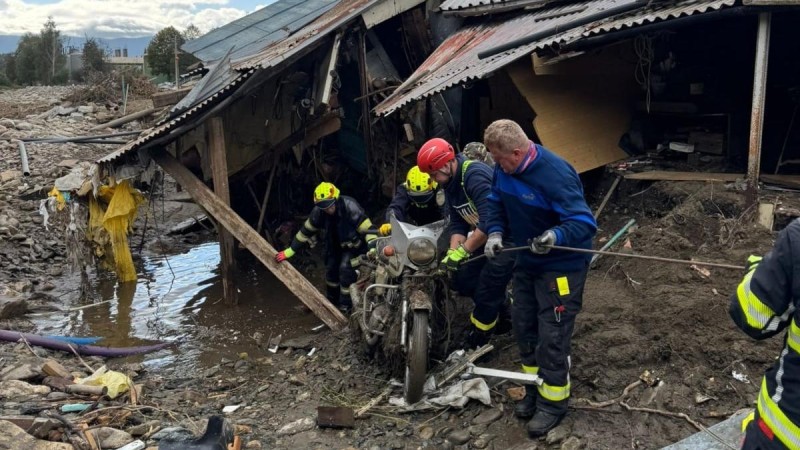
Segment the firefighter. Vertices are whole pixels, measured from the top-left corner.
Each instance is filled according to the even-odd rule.
[[[761,384],[756,410],[743,423],[745,434],[742,450],[800,449],[800,299],[800,286],[794,278],[800,265],[800,221],[796,218],[779,235],[772,250],[763,257],[749,256],[745,276],[732,296],[729,311],[734,323],[753,339],[762,340],[779,334],[787,330],[782,351],[776,361],[766,372]]]
[[[381,236],[388,236],[391,232],[391,218],[395,217],[398,221],[409,223],[420,226],[432,223],[442,219],[443,215],[442,207],[444,203],[444,196],[439,194],[438,185],[428,174],[421,171],[415,165],[407,173],[405,182],[399,185],[391,202],[386,212],[386,223],[380,226],[379,231]]]
[[[491,258],[502,256],[503,238],[510,232],[515,246],[526,246],[530,241],[530,251],[517,253],[512,279],[513,293],[512,319],[524,373],[540,375],[544,383],[540,386],[526,385],[526,397],[516,405],[515,414],[522,418],[531,418],[526,427],[530,437],[540,437],[556,426],[565,417],[570,390],[569,372],[570,364],[570,343],[576,316],[580,310],[589,261],[588,254],[551,250],[551,244],[590,249],[596,229],[596,222],[585,200],[581,182],[574,168],[561,158],[543,147],[531,142],[517,123],[509,120],[497,120],[485,129],[484,140],[496,163],[491,193],[488,198],[488,214],[485,226],[488,233],[485,255]]]
[[[419,169],[429,174],[444,189],[446,202],[450,217],[449,233],[450,243],[447,255],[442,261],[442,265],[455,272],[453,282],[456,291],[473,299],[474,308],[470,316],[471,323],[465,342],[467,348],[479,347],[488,343],[491,334],[507,332],[510,328],[505,301],[505,290],[510,278],[514,260],[510,253],[491,260],[485,258],[466,264],[470,256],[482,254],[487,237],[484,219],[488,211],[487,197],[491,188],[492,169],[484,162],[469,160],[463,155],[456,156],[453,148],[445,139],[433,138],[425,143],[418,152],[417,161]]]
[[[346,314],[353,308],[350,293],[350,285],[357,280],[356,270],[360,261],[360,256],[368,252],[368,243],[377,237],[372,234],[366,234],[372,223],[356,200],[348,196],[340,195],[339,189],[331,183],[323,182],[317,186],[314,192],[314,208],[300,230],[296,234],[290,246],[277,254],[275,259],[279,263],[290,258],[321,230],[325,231],[326,252],[325,256],[326,268],[326,298]]]

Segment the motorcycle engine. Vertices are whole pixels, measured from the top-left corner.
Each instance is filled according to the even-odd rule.
[[[389,308],[387,304],[381,303],[374,308],[368,320],[368,329],[378,331],[384,332],[389,318]],[[377,334],[371,333],[367,340],[367,344],[371,346],[376,344],[381,336]]]

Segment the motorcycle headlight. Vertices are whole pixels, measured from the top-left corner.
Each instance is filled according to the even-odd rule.
[[[420,266],[425,266],[433,262],[436,256],[436,244],[428,239],[421,238],[415,239],[410,242],[408,248],[408,259],[414,264]]]

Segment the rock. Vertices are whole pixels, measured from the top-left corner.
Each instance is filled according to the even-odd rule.
[[[63,160],[57,164],[57,167],[61,167],[72,168],[77,165],[80,161],[76,159],[65,159],[67,160]]]
[[[8,421],[0,420],[0,449],[14,449],[37,450],[74,450],[72,444],[45,441],[37,439],[27,433],[23,429]]]
[[[70,118],[82,118],[84,117],[83,113],[78,112],[74,112],[69,115]]]
[[[277,434],[282,436],[295,434],[313,429],[315,426],[315,420],[312,418],[303,418],[290,423],[285,425],[278,430]]]
[[[262,445],[260,441],[256,440],[250,440],[245,446],[246,449],[261,449]]]
[[[0,296],[0,320],[6,320],[22,316],[27,313],[28,307],[26,299],[22,298],[9,298],[4,296]],[[1,380],[14,379],[26,379],[24,378],[4,378],[0,377]]]
[[[426,440],[430,440],[434,435],[434,431],[432,427],[428,426],[425,426],[420,429],[419,434],[420,439]]]
[[[481,434],[472,444],[473,447],[479,449],[483,449],[487,447],[491,441],[495,436],[491,434]]]
[[[563,442],[561,446],[561,450],[580,450],[583,446],[582,442],[575,436],[571,436]]]
[[[16,129],[22,131],[29,131],[33,129],[33,125],[29,124],[31,123],[26,122],[22,121],[24,122],[20,122],[16,123]]]
[[[125,445],[133,441],[134,439],[129,433],[110,427],[101,427],[93,431],[97,441],[101,448],[116,449]]]
[[[181,441],[191,440],[195,438],[194,433],[185,428],[181,427],[168,427],[159,431],[150,437],[154,440]]]
[[[1,125],[7,128],[16,128],[16,126],[13,120],[5,118],[1,119],[0,120],[0,125]]]
[[[474,425],[487,425],[497,420],[503,416],[503,412],[496,408],[491,408],[484,411],[474,418],[471,422]]]
[[[21,171],[17,170],[6,170],[2,172],[0,172],[0,183],[4,183],[10,180],[16,179],[20,179],[23,175]]]
[[[81,113],[86,114],[90,114],[94,112],[94,106],[90,105],[85,105],[87,106],[78,106],[77,110]]]
[[[218,366],[214,366],[205,370],[203,373],[203,377],[210,378],[214,376],[220,371],[220,367]]]
[[[567,423],[562,423],[547,433],[546,439],[546,443],[551,445],[565,440],[571,433],[571,425]]]
[[[69,107],[59,106],[55,108],[55,114],[59,116],[68,116],[72,113],[76,111],[76,108],[72,107]]]
[[[461,430],[457,430],[452,432],[447,436],[447,440],[453,444],[458,445],[462,445],[467,443],[471,438],[471,434],[470,436],[469,430],[463,429]]]
[[[37,386],[18,380],[11,380],[7,381],[0,381],[0,400],[11,401],[24,401],[41,396],[45,396],[51,392],[50,388],[43,386]]]
[[[18,366],[8,366],[0,372],[0,380],[4,381],[13,380],[29,380],[41,376],[41,373],[33,368],[31,364],[23,364]],[[0,319],[4,318],[2,313],[2,309],[0,306]]]

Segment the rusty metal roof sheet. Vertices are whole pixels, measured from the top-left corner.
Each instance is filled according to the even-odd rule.
[[[242,73],[232,82],[219,91],[176,117],[153,128],[143,135],[133,141],[129,142],[111,153],[98,160],[97,163],[107,163],[112,162],[124,155],[130,151],[136,149],[153,140],[166,134],[177,126],[185,122],[191,117],[197,113],[218,102],[238,88],[241,84],[255,72],[255,70],[251,70]]]
[[[428,58],[391,96],[374,108],[376,115],[386,115],[409,103],[443,91],[454,86],[485,77],[520,58],[527,56],[534,51],[553,44],[576,40],[591,34],[712,10],[717,10],[725,6],[732,6],[736,0],[686,0],[675,3],[659,4],[654,8],[643,8],[608,20],[591,23],[585,26],[569,28],[569,24],[599,12],[634,2],[636,0],[590,0],[582,2],[555,6],[503,20],[483,23],[461,29],[438,47]],[[558,26],[567,31],[482,59],[478,59],[478,53],[532,34]]]
[[[543,7],[547,4],[553,2],[553,0],[446,0],[441,3],[439,8],[442,12],[448,15],[470,16],[477,15],[491,14],[509,11],[517,9]]]
[[[290,37],[274,43],[255,55],[237,60],[232,59],[232,65],[238,70],[245,70],[253,68],[265,68],[274,67],[297,56],[301,51],[310,49],[330,33],[338,29],[360,15],[381,0],[341,0],[338,4]]]

